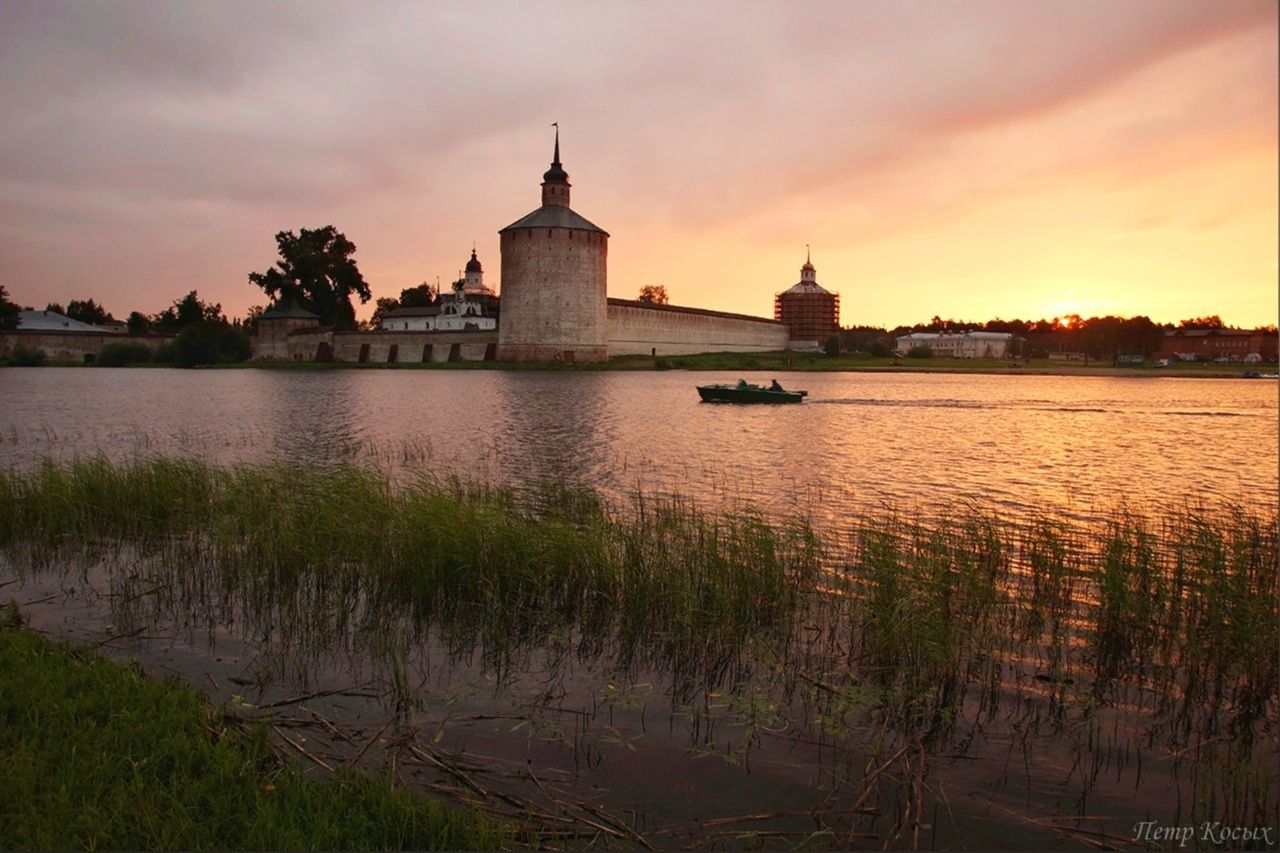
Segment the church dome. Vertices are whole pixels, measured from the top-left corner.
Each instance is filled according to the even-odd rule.
[[[464,272],[471,273],[482,273],[482,266],[477,257],[476,250],[473,248],[470,259],[466,264]]]
[[[543,178],[544,183],[561,184],[568,183],[569,177],[566,171],[562,167],[558,161],[552,163],[551,168],[544,173]]]

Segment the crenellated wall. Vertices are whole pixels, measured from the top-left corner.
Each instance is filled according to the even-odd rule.
[[[778,321],[729,313],[610,298],[608,302],[608,352],[610,356],[633,354],[681,355],[711,352],[757,352],[786,350],[789,337],[788,328]]]

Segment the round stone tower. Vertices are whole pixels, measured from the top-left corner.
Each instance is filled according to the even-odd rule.
[[[497,358],[501,361],[590,362],[607,360],[607,313],[606,280],[608,233],[570,209],[570,178],[561,165],[557,125],[553,160],[542,181],[542,206],[500,231],[501,309]]]

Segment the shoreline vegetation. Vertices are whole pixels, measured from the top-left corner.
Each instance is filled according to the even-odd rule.
[[[561,364],[509,363],[489,361],[433,362],[429,363],[335,362],[252,360],[203,366],[199,369],[254,369],[296,371],[362,370],[490,370],[513,371],[666,371],[670,370],[790,373],[848,372],[1065,376],[1199,378],[1240,378],[1246,373],[1275,373],[1276,364],[1215,363],[1211,362],[1171,362],[1168,367],[1140,366],[1118,367],[1103,359],[1088,363],[1047,359],[977,359],[872,357],[857,353],[832,357],[821,353],[769,352],[761,353],[708,353],[680,356],[617,355],[605,363]],[[91,365],[75,362],[46,361],[38,366],[59,367],[98,367],[163,368],[175,365],[141,361],[135,363]]]
[[[638,495],[626,506],[608,506],[594,493],[557,484],[521,490],[426,476],[399,483],[373,466],[265,464],[230,467],[166,456],[115,463],[98,457],[0,472],[0,559],[20,578],[53,571],[84,578],[93,567],[104,571],[119,624],[229,624],[259,644],[275,644],[293,661],[370,655],[388,670],[387,688],[397,707],[424,707],[404,669],[415,644],[432,642],[480,661],[501,683],[530,667],[530,651],[603,675],[610,690],[634,677],[659,680],[675,714],[691,714],[706,738],[697,749],[745,764],[765,738],[822,742],[844,769],[825,799],[832,813],[810,815],[835,846],[869,831],[886,846],[917,844],[937,767],[1003,732],[1037,784],[1052,778],[1064,796],[1086,798],[1099,783],[1099,768],[1174,787],[1166,816],[1252,826],[1271,819],[1280,799],[1273,768],[1279,652],[1276,509],[1189,506],[1151,516],[1120,506],[1093,523],[1047,518],[1004,519],[978,507],[926,521],[883,510],[850,520],[846,533],[818,535],[805,519],[771,520],[751,511],[708,514],[681,497]],[[32,750],[17,813],[35,814],[53,794],[36,783],[38,757],[78,731],[73,717],[53,717],[41,727],[48,746]],[[117,801],[147,770],[130,762],[123,743],[104,743],[93,760],[118,770],[95,796]],[[20,680],[37,682],[43,666],[64,668],[69,651],[49,652],[7,634],[6,643],[27,649]],[[299,846],[286,835],[209,842],[221,846]],[[1052,758],[1063,748],[1082,756],[1064,781]],[[43,846],[90,846],[83,839],[54,835]],[[153,846],[144,836],[124,835],[125,846]],[[343,836],[321,836],[326,847],[354,844]],[[200,839],[178,835],[170,846],[196,846]],[[390,795],[360,788],[382,808]],[[93,707],[94,686],[78,699]],[[308,812],[323,822],[330,806]]]
[[[51,642],[25,626],[15,604],[0,610],[0,741],[5,768],[0,775],[0,849],[497,849],[505,838],[495,823],[394,786],[387,776],[344,770],[324,781],[303,776],[271,740],[265,723],[250,724],[213,707],[190,686],[145,675],[136,665],[109,660],[92,649]]]

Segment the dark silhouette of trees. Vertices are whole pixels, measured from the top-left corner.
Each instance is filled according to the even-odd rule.
[[[386,297],[376,298],[375,309],[368,323],[368,328],[376,330],[380,327],[382,321],[388,313],[401,307],[400,301],[394,298]]]
[[[126,321],[126,325],[130,334],[145,334],[151,331],[152,319],[147,315],[138,311],[133,311],[129,315]]]
[[[423,282],[416,286],[402,290],[398,301],[399,307],[425,307],[435,304],[438,295],[435,286]]]
[[[258,322],[265,310],[265,306],[256,305],[251,307],[247,310],[245,319],[241,323],[241,328],[248,334],[256,334],[258,326]]]
[[[197,291],[193,290],[150,319],[150,330],[177,334],[172,342],[165,344],[155,352],[155,361],[168,362],[185,367],[242,361],[249,357],[251,350],[250,341],[242,324],[229,322],[219,303],[208,303],[199,298]]]
[[[1083,318],[1075,314],[1033,321],[994,319],[984,322],[944,319],[935,315],[929,322],[897,327],[888,331],[874,327],[852,327],[841,332],[845,349],[877,353],[882,351],[876,344],[878,339],[891,349],[896,338],[913,332],[958,333],[976,331],[1007,333],[1013,335],[1008,355],[1014,357],[1043,357],[1050,352],[1084,352],[1091,358],[1113,359],[1122,354],[1141,354],[1147,359],[1161,348],[1166,327],[1145,316],[1127,318],[1114,316]],[[1217,318],[1201,318],[1198,322],[1212,322]]]
[[[86,300],[71,300],[66,307],[65,315],[71,319],[94,325],[99,325],[115,319],[106,310],[91,298]]]
[[[1189,330],[1205,330],[1220,329],[1224,328],[1223,322],[1217,314],[1204,317],[1199,317],[1186,319],[1179,322],[1178,328]]]
[[[438,303],[438,295],[436,286],[423,282],[418,285],[400,290],[400,298],[380,297],[375,300],[375,311],[365,326],[370,329],[375,329],[379,328],[383,319],[391,312],[399,308],[416,307],[427,307]]]
[[[664,285],[647,284],[642,286],[637,297],[638,301],[654,304],[669,304],[669,298]]]
[[[221,322],[203,321],[184,326],[171,343],[172,360],[177,366],[186,367],[243,361],[251,355],[251,345],[247,336],[239,326],[226,322],[225,317]]]
[[[892,348],[892,340],[885,328],[861,325],[841,329],[840,334],[841,350],[848,352],[866,352],[874,355],[882,350],[886,356]]]
[[[348,328],[356,326],[352,297],[358,297],[361,303],[369,302],[372,294],[353,258],[356,246],[333,226],[329,225],[319,229],[301,229],[299,234],[285,230],[275,235],[281,259],[264,273],[249,273],[249,280],[260,287],[276,302],[292,301],[320,316],[322,324]]]
[[[51,302],[46,305],[45,311],[66,316],[66,308],[60,304],[55,302]]]
[[[219,303],[207,303],[199,299],[197,291],[193,290],[181,299],[176,301],[168,308],[154,316],[151,321],[151,326],[155,331],[166,332],[176,332],[187,326],[202,322],[217,323],[227,323]]]
[[[0,329],[13,329],[17,327],[19,318],[19,313],[20,309],[18,305],[9,300],[7,290],[3,285],[0,285]]]

